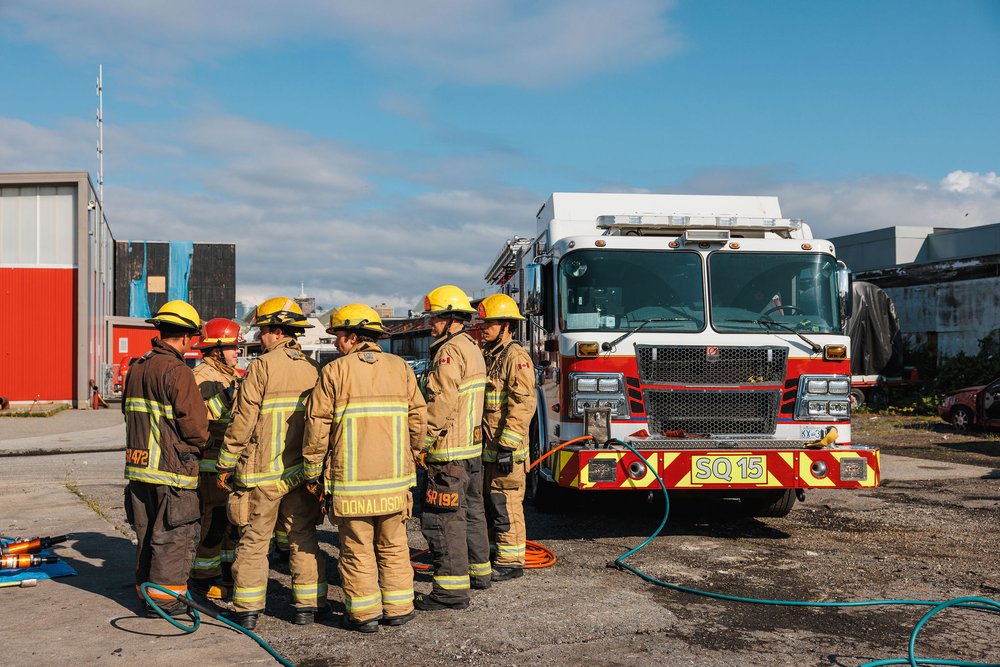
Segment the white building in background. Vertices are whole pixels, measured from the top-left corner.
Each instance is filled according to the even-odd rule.
[[[961,352],[976,354],[983,338],[1000,336],[1000,223],[964,229],[896,226],[831,239],[836,248],[838,257],[854,270],[856,279],[873,283],[885,290],[895,304],[904,341],[910,349],[925,347],[940,362]]]

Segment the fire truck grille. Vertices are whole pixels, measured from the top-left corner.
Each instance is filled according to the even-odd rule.
[[[647,413],[650,434],[655,436],[670,435],[670,431],[682,431],[686,434],[773,434],[775,430],[781,394],[780,390],[747,391],[743,390],[694,391],[680,390],[645,390],[643,394]]]
[[[636,350],[640,381],[644,384],[670,384],[695,386],[744,385],[753,384],[781,384],[785,380],[787,356],[787,349],[783,347],[668,346],[636,345]]]

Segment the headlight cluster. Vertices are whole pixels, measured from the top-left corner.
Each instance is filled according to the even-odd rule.
[[[610,409],[611,417],[620,417],[627,416],[627,404],[624,392],[624,379],[622,373],[570,373],[569,378],[570,386],[569,399],[570,417],[582,417],[586,409],[603,408]]]
[[[800,380],[796,413],[796,419],[815,420],[819,421],[839,419],[849,417],[850,413],[849,397],[850,393],[850,379],[846,376],[802,376]]]

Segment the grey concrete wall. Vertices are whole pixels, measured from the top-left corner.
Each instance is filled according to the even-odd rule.
[[[1000,327],[1000,277],[953,282],[886,288],[887,292],[894,301],[904,339],[910,347],[926,345],[929,341],[936,349],[938,362],[962,352],[974,355],[979,349],[979,341]]]

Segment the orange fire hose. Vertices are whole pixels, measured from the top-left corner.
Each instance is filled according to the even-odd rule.
[[[525,569],[537,569],[549,567],[555,564],[557,559],[553,551],[541,544],[526,539],[525,562]],[[556,452],[570,445],[592,439],[591,435],[585,435],[564,442],[550,450],[529,465],[529,471],[538,465]],[[411,565],[416,572],[430,572],[432,565],[425,563],[417,562],[418,558],[428,553],[428,548],[411,553]]]

